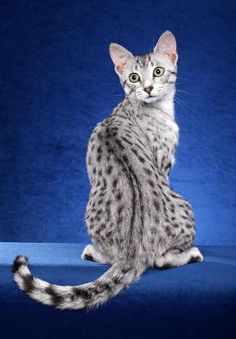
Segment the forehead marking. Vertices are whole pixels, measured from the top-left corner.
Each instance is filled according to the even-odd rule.
[[[150,60],[150,55],[148,54],[143,54],[145,55],[138,56],[136,60],[136,63],[141,67],[139,68],[143,68],[147,67]]]

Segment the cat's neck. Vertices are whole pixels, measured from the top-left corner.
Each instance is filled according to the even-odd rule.
[[[174,101],[174,94],[173,96],[169,96],[164,99],[158,103],[157,104],[157,109],[162,111],[163,113],[168,115],[169,117],[173,119],[175,118]]]

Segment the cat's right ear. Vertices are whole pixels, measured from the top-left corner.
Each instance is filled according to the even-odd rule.
[[[122,75],[124,71],[124,69],[126,65],[134,56],[126,49],[120,45],[115,43],[111,43],[109,47],[109,49],[110,55],[115,67],[115,70],[118,75]]]

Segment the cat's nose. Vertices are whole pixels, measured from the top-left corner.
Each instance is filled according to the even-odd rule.
[[[148,86],[150,87],[145,87],[144,90],[146,93],[150,94],[153,88],[153,86]]]

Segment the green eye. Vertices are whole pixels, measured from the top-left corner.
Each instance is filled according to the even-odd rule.
[[[129,76],[129,78],[130,82],[135,83],[139,81],[140,80],[140,76],[136,73],[131,73]]]
[[[153,75],[156,77],[161,77],[164,73],[165,71],[163,67],[156,67],[153,72]]]

